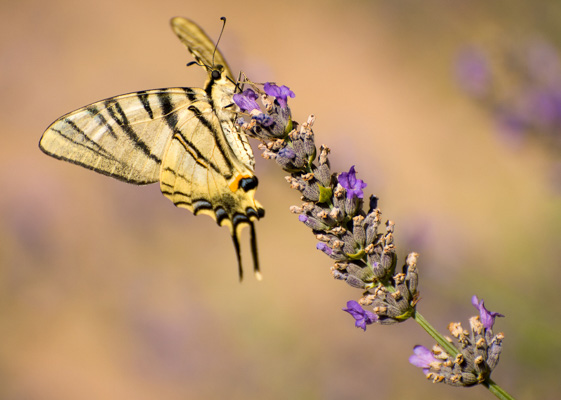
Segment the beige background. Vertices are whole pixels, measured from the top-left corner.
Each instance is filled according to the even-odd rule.
[[[160,195],[158,187],[134,187],[43,155],[36,146],[44,129],[60,115],[97,100],[131,91],[172,86],[202,86],[204,72],[184,66],[192,59],[167,26],[170,18],[179,14],[197,21],[215,39],[223,16],[229,17],[221,48],[235,71],[243,70],[255,81],[275,81],[289,86],[297,95],[290,103],[296,121],[315,113],[317,141],[332,147],[332,167],[339,172],[353,165],[368,184],[367,192],[378,194],[384,217],[395,221],[400,264],[409,251],[420,252],[421,313],[442,331],[450,321],[466,321],[476,311],[469,303],[473,293],[485,299],[489,309],[508,315],[495,326],[506,334],[501,362],[492,377],[518,398],[552,399],[558,394],[560,311],[561,197],[548,178],[558,154],[535,140],[514,148],[499,138],[487,113],[462,94],[453,80],[452,62],[462,44],[516,38],[537,32],[558,41],[560,8],[553,2],[493,2],[434,1],[430,2],[334,1],[126,1],[26,0],[0,3],[0,389],[0,399],[26,400],[105,399],[336,399],[471,398],[491,395],[482,388],[463,390],[431,384],[407,360],[415,344],[432,345],[432,340],[412,321],[392,327],[371,326],[366,333],[353,327],[352,318],[341,311],[347,300],[359,298],[361,293],[329,277],[330,260],[315,249],[315,238],[287,209],[300,198],[285,183],[282,172],[272,163],[258,158],[259,198],[268,214],[257,226],[264,280],[257,283],[249,273],[243,284],[238,284],[234,253],[228,233],[206,217],[195,218]]]

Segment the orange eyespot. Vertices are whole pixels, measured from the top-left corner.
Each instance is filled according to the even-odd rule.
[[[243,175],[239,174],[237,175],[236,175],[234,179],[229,185],[230,190],[233,192],[237,191],[239,188],[239,183],[244,177]]]
[[[258,181],[255,176],[238,174],[234,179],[229,185],[230,191],[231,189],[233,193],[241,188],[246,192],[257,187]]]

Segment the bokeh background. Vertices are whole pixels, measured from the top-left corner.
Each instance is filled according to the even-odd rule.
[[[184,67],[192,58],[169,29],[168,19],[179,14],[197,21],[214,39],[219,35],[221,15],[229,18],[220,47],[235,71],[242,70],[255,81],[274,81],[290,86],[297,96],[290,102],[296,121],[315,113],[317,142],[330,146],[333,170],[344,171],[354,164],[368,191],[379,196],[383,217],[395,221],[400,264],[409,251],[420,252],[421,313],[443,332],[450,321],[466,321],[476,312],[469,302],[473,293],[484,299],[489,309],[506,314],[494,327],[506,334],[501,362],[492,377],[516,398],[558,399],[560,366],[561,193],[558,142],[540,128],[497,124],[497,112],[507,110],[521,92],[499,88],[500,96],[487,96],[458,80],[458,57],[467,48],[483,52],[497,69],[493,76],[511,88],[529,81],[523,65],[510,60],[536,41],[549,44],[551,64],[561,46],[561,4],[555,1],[292,1],[230,1],[4,0],[0,4],[0,398],[13,400],[118,399],[403,399],[465,399],[492,395],[482,388],[460,389],[427,383],[421,372],[406,361],[416,343],[431,346],[433,342],[412,320],[398,326],[370,326],[366,332],[355,329],[352,318],[340,309],[361,293],[330,276],[330,260],[315,248],[315,238],[287,209],[300,201],[274,163],[256,157],[260,187],[257,194],[268,215],[256,225],[264,280],[258,283],[248,272],[243,283],[238,283],[235,255],[228,232],[205,217],[194,217],[162,197],[157,186],[135,187],[44,156],[36,146],[45,128],[62,114],[97,100],[131,91],[172,86],[202,86],[206,75],[196,67]],[[476,60],[466,73],[488,91],[488,70]],[[246,272],[251,267],[245,242]]]

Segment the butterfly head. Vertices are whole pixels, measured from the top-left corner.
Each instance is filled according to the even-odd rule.
[[[232,111],[234,110],[226,107],[232,103],[232,97],[236,89],[236,85],[232,80],[229,74],[229,70],[221,64],[217,64],[207,68],[208,76],[205,86],[205,90],[215,107],[215,112],[220,115],[225,113],[230,119]],[[223,114],[220,118],[227,118]]]
[[[228,67],[221,64],[215,64],[211,66],[206,66],[207,72],[208,72],[208,76],[206,84],[221,86],[224,85],[228,86],[233,85],[235,86],[235,81],[231,78],[231,73]]]

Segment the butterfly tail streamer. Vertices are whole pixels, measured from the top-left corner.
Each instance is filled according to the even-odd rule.
[[[257,238],[256,233],[255,226],[253,222],[250,222],[250,235],[251,247],[252,255],[254,263],[254,274],[257,280],[262,280],[262,275],[260,271],[259,260],[258,255]]]
[[[257,240],[255,226],[253,222],[248,220],[246,223],[250,226],[250,242],[253,261],[254,270],[254,274],[257,280],[262,280],[262,275],[260,271],[259,260],[258,255]],[[244,225],[238,225],[236,228],[231,230],[231,234],[234,246],[236,253],[238,264],[239,277],[240,283],[243,279],[243,266],[241,254],[240,237],[241,232],[243,229]]]
[[[231,233],[232,238],[236,254],[238,264],[239,280],[241,283],[243,279],[243,268],[241,256],[241,253],[239,237],[239,229],[233,229]]]

